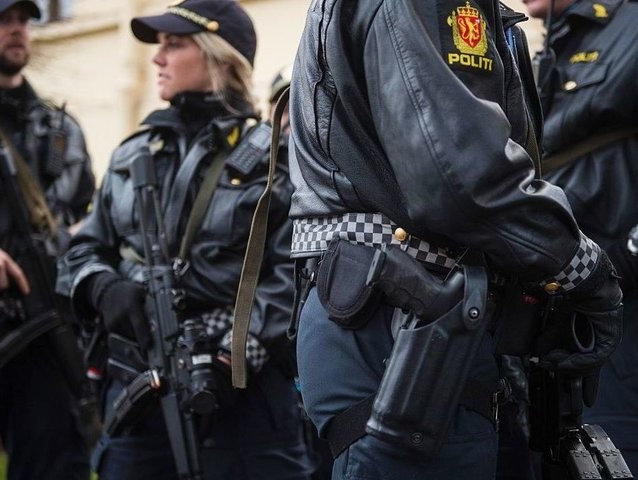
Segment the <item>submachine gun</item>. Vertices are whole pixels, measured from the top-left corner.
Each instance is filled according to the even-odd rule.
[[[64,311],[59,299],[54,292],[55,282],[55,259],[48,254],[46,244],[49,233],[36,231],[31,222],[31,215],[18,181],[17,160],[13,157],[11,149],[0,143],[0,174],[3,186],[3,194],[7,199],[10,212],[14,220],[12,224],[15,234],[20,239],[17,251],[12,253],[28,279],[31,288],[29,294],[21,298],[24,309],[24,318],[16,322],[4,335],[0,335],[0,368],[38,337],[45,336],[60,366],[71,391],[76,395],[80,395],[85,376],[83,366],[83,360],[77,338],[71,326],[60,313]]]
[[[529,415],[530,427],[530,449],[542,453],[542,480],[629,479],[634,478],[622,455],[601,426],[594,424],[582,424],[583,405],[592,406],[595,400],[598,383],[599,369],[583,374],[568,374],[541,367],[537,356],[531,356],[530,360],[529,381],[530,409]],[[541,334],[549,328],[562,332],[558,335],[565,350],[584,353],[594,350],[594,331],[586,317],[576,312],[566,313],[562,307],[560,298],[551,298],[547,303],[538,306],[541,317]],[[538,341],[533,355],[543,353]]]
[[[159,206],[158,187],[150,151],[146,148],[133,160],[129,170],[134,188],[145,260],[145,280],[147,291],[145,310],[152,336],[152,345],[147,351],[148,369],[139,373],[122,391],[113,403],[113,409],[104,421],[105,431],[110,435],[116,435],[129,425],[148,404],[159,399],[169,438],[179,478],[183,480],[198,480],[202,478],[197,431],[195,421],[196,414],[209,414],[218,408],[215,393],[214,380],[210,374],[211,356],[205,346],[206,332],[204,324],[194,320],[179,322],[178,311],[183,309],[184,293],[175,287],[175,273],[168,251],[165,229]]]

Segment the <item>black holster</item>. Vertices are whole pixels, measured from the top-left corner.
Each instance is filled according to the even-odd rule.
[[[451,309],[430,323],[425,323],[418,317],[411,323],[402,327],[399,331],[373,406],[372,414],[366,426],[366,432],[382,439],[432,456],[437,453],[446,437],[449,424],[456,410],[467,381],[468,375],[491,315],[491,309],[487,303],[488,283],[485,268],[478,266],[467,266],[463,269],[465,278],[463,299],[455,304]],[[410,285],[410,291],[423,291],[426,298],[432,289],[440,290],[442,285]],[[438,298],[443,302],[447,297],[443,295]]]

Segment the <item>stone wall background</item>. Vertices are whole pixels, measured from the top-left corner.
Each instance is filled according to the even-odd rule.
[[[151,60],[154,48],[137,42],[130,33],[129,23],[132,16],[162,12],[170,0],[75,0],[73,16],[70,20],[33,27],[34,52],[26,74],[37,90],[57,103],[66,102],[68,111],[80,121],[86,134],[89,151],[92,156],[97,177],[101,178],[106,167],[112,150],[126,136],[134,130],[141,119],[154,108],[163,106],[156,96],[154,70]],[[246,0],[241,2],[253,19],[258,37],[258,48],[255,63],[255,92],[261,100],[264,109],[270,81],[280,68],[292,62],[304,23],[309,0]],[[527,33],[532,53],[540,48],[542,40],[542,24],[536,20],[529,20],[522,25]],[[506,4],[519,11],[525,12],[524,6],[517,0],[507,0]]]

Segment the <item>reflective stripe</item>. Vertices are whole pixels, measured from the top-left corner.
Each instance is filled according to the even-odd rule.
[[[581,233],[579,249],[574,256],[563,270],[553,277],[540,282],[542,287],[551,283],[555,283],[560,287],[557,291],[552,293],[561,293],[570,291],[589,277],[596,265],[600,252],[600,247],[590,239]]]

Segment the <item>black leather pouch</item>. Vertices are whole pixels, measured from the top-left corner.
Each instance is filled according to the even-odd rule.
[[[366,284],[368,273],[375,251],[374,247],[352,244],[346,241],[337,239],[332,241],[325,252],[319,267],[317,277],[317,288],[319,299],[333,321],[345,329],[357,329],[363,327],[369,318],[368,311],[378,303],[378,295],[373,295],[374,289]]]

